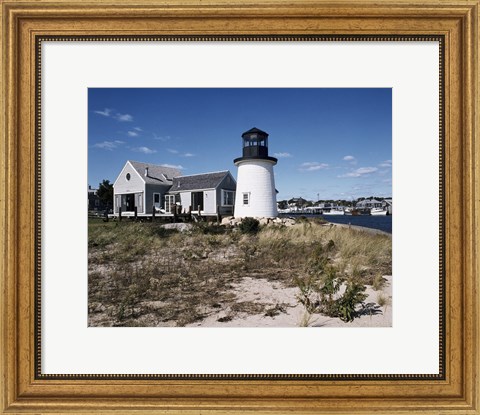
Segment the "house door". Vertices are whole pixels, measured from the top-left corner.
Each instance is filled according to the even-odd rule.
[[[134,211],[135,203],[135,195],[133,194],[127,194],[126,197],[126,211]]]
[[[159,193],[153,193],[153,202],[154,206],[156,209],[160,209],[161,207],[161,194]]]
[[[136,196],[137,201],[136,199],[137,212],[139,213],[143,213],[143,194],[141,193],[137,193]]]
[[[204,193],[202,192],[192,192],[191,201],[192,199],[192,210],[197,211],[199,206],[200,206],[200,210],[204,210]]]

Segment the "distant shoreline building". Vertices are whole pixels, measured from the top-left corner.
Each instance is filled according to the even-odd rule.
[[[234,159],[234,164],[238,167],[236,196],[234,214],[235,218],[250,217],[278,217],[276,197],[276,192],[274,180],[273,166],[277,164],[277,159],[268,155],[268,134],[265,132],[254,127],[242,134],[243,148],[243,153],[242,157]]]

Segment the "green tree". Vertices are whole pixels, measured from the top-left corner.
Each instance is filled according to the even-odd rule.
[[[239,223],[238,227],[241,232],[241,233],[248,234],[257,234],[260,228],[259,227],[259,222],[257,219],[250,217],[246,217]]]
[[[287,200],[283,200],[278,202],[278,208],[281,209],[287,209],[288,207],[288,202]]]
[[[113,206],[113,184],[111,184],[109,180],[104,180],[99,185],[97,192],[97,195],[104,204],[109,208]]]

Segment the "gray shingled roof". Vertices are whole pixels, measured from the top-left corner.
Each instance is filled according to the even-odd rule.
[[[130,164],[134,167],[136,171],[140,174],[147,184],[160,184],[171,185],[173,178],[176,177],[181,176],[180,170],[173,168],[164,166],[141,162],[133,161],[129,160]],[[145,168],[148,167],[148,176],[145,176]],[[164,174],[167,178],[165,180]]]
[[[173,178],[173,184],[169,192],[187,191],[191,190],[208,189],[216,188],[230,171],[220,171],[222,172],[217,172],[177,177]]]

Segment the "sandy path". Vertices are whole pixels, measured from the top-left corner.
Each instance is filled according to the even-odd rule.
[[[268,304],[270,309],[280,308],[277,315],[270,317],[263,313],[251,315],[241,312],[236,312],[228,308],[210,316],[199,322],[188,325],[188,327],[300,327],[306,323],[311,327],[392,327],[392,308],[391,304],[392,290],[392,276],[384,276],[386,282],[381,290],[375,292],[371,286],[367,286],[366,292],[368,296],[364,303],[376,303],[365,314],[358,317],[352,322],[346,323],[337,318],[328,317],[317,314],[307,316],[303,305],[299,304],[297,298],[298,288],[284,287],[282,283],[259,278],[246,277],[239,283],[234,286],[235,293],[237,297],[237,303],[248,302]],[[379,293],[389,299],[390,304],[382,308],[376,305]],[[223,323],[217,319],[224,319]]]

